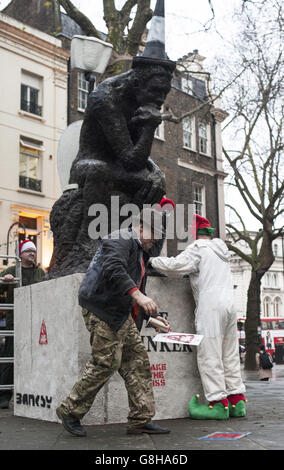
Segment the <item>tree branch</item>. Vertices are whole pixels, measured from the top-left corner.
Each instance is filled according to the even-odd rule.
[[[225,85],[218,94],[213,96],[209,93],[209,99],[208,99],[197,106],[193,109],[187,112],[180,116],[176,116],[174,113],[166,114],[168,113],[163,114],[162,119],[168,121],[176,123],[179,123],[186,118],[191,116],[205,107],[209,105],[211,105],[222,96],[225,91],[244,73],[245,69],[245,67],[234,79]],[[189,75],[192,72],[188,71]]]
[[[145,30],[146,26],[148,22],[152,17],[153,13],[150,7],[150,0],[137,0],[137,9],[133,24],[128,34],[126,51],[129,55],[134,56],[136,55],[139,49],[141,42],[141,38]]]
[[[87,36],[92,36],[102,40],[102,37],[98,30],[97,30],[93,24],[88,18],[88,17],[78,10],[75,6],[71,1],[72,0],[58,0],[59,4],[63,7],[69,17],[73,19],[82,29]]]
[[[124,27],[125,28],[128,24],[131,18],[130,17],[131,12],[135,5],[137,5],[137,0],[127,0],[123,6],[120,11],[121,19],[121,21]]]

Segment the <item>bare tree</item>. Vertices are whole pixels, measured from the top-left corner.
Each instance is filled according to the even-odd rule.
[[[251,277],[247,297],[247,307],[245,329],[247,350],[245,367],[250,370],[255,370],[255,354],[260,341],[258,330],[260,323],[260,280],[274,261],[272,242],[283,233],[284,195],[283,134],[283,80],[284,76],[283,59],[283,29],[282,6],[279,0],[267,0],[260,11],[259,4],[251,5],[242,15],[242,23],[245,19],[245,26],[236,45],[235,56],[239,58],[237,68],[245,66],[246,70],[230,89],[228,104],[231,114],[231,118],[226,127],[232,137],[230,148],[224,148],[224,155],[232,171],[232,179],[229,184],[237,188],[248,210],[259,223],[260,229],[253,237],[240,211],[233,203],[227,205],[236,217],[236,223],[228,223],[227,226],[233,242],[229,245],[232,250],[251,265]],[[248,252],[241,249],[238,245],[239,240],[246,241]]]
[[[125,2],[120,10],[116,9],[115,0],[103,0],[103,9],[104,19],[107,29],[107,34],[106,41],[113,45],[113,58],[103,78],[107,76],[115,75],[127,70],[130,66],[130,61],[132,57],[136,55],[141,44],[143,44],[143,36],[147,24],[152,17],[153,12],[150,8],[150,0],[125,0]],[[59,4],[63,7],[68,15],[79,25],[87,36],[93,36],[102,39],[101,34],[95,26],[74,4],[71,0],[57,0]]]

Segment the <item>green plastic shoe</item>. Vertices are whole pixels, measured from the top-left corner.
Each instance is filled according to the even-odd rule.
[[[231,404],[229,400],[229,416],[232,417],[245,417],[246,415],[246,403],[244,400],[240,400],[239,402],[234,405]]]
[[[188,409],[190,418],[195,419],[205,419],[224,420],[229,419],[229,408],[224,406],[222,403],[217,403],[213,406],[201,405],[198,401],[199,395],[194,395],[189,402]]]

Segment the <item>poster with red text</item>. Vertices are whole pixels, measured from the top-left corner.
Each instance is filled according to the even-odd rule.
[[[192,345],[196,346],[199,345],[203,338],[203,335],[198,335],[194,334],[184,333],[168,332],[170,333],[160,333],[156,335],[152,340],[156,342],[173,343]]]

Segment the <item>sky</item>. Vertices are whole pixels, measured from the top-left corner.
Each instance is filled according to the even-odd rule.
[[[167,53],[172,60],[176,60],[194,49],[198,49],[201,54],[210,57],[218,50],[221,45],[221,39],[216,30],[222,34],[230,36],[233,28],[232,13],[235,7],[240,4],[241,0],[211,0],[214,6],[215,16],[214,28],[205,34],[203,25],[207,23],[212,18],[212,14],[208,0],[165,0],[166,16],[166,33]],[[82,11],[86,14],[99,30],[105,32],[106,28],[103,19],[103,0],[73,0],[73,3]],[[11,0],[0,0],[0,9],[4,8]],[[116,5],[119,9],[125,2],[125,0],[115,0]],[[154,10],[156,0],[151,0],[151,6]]]
[[[208,56],[212,55],[212,51],[217,50],[220,43],[220,39],[214,29],[208,34],[204,32],[204,25],[212,18],[212,14],[208,0],[165,0],[166,16],[166,48],[170,59],[175,60],[190,52],[194,49],[198,49],[202,55]],[[221,33],[229,36],[232,30],[232,12],[234,8],[242,0],[213,0],[214,8],[216,17],[215,26],[220,29]],[[95,2],[88,0],[74,0],[74,4],[82,10],[95,24],[97,28],[105,31],[105,25],[102,16],[102,0],[98,0]],[[125,2],[125,0],[116,0],[116,5],[119,9]],[[156,0],[151,0],[151,6],[154,10]]]
[[[176,60],[187,54],[195,49],[198,49],[199,54],[206,57],[204,64],[205,69],[213,72],[213,84],[214,82],[214,69],[216,69],[217,58],[220,54],[224,57],[229,53],[226,48],[226,44],[232,41],[237,34],[237,23],[233,20],[234,9],[241,6],[241,0],[210,0],[214,7],[215,18],[212,22],[212,13],[208,0],[165,0],[166,16],[166,50],[170,59]],[[103,18],[103,0],[73,0],[73,3],[84,13],[85,13],[100,31],[106,32],[106,27]],[[225,196],[227,201],[233,199],[235,204],[240,208],[244,218],[248,223],[249,230],[258,230],[259,224],[246,208],[242,199],[237,192],[232,195],[232,190],[228,188],[225,191]],[[8,4],[10,0],[0,0],[0,10]],[[119,9],[125,2],[125,0],[116,0],[116,5]],[[151,6],[154,10],[156,0],[151,0]]]

